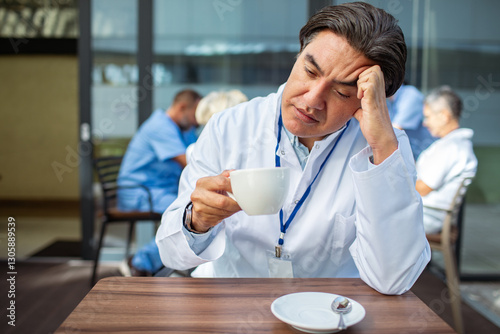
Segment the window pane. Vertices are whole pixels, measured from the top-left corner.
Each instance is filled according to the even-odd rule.
[[[92,20],[91,24],[92,32],[93,65],[92,82],[92,118],[94,143],[98,146],[103,139],[131,138],[137,129],[137,91],[138,71],[136,58],[137,48],[137,0],[93,0],[92,5]]]
[[[384,1],[367,1],[384,9],[396,17],[403,30],[408,48],[408,59],[406,67],[406,79],[425,93],[432,89],[442,85],[449,85],[459,93],[465,103],[461,126],[472,128],[475,132],[473,141],[476,146],[500,146],[500,136],[497,128],[500,123],[500,114],[497,110],[500,103],[500,35],[500,21],[497,17],[500,9],[500,2],[491,0],[482,1],[480,6],[473,2],[465,0],[415,1],[410,0]]]
[[[227,1],[182,0],[155,0],[154,5],[154,64],[152,68],[156,87],[153,98],[155,108],[167,108],[176,92],[186,86],[196,89],[203,94],[222,89],[240,89],[250,98],[260,95],[266,95],[275,90],[286,81],[299,48],[298,36],[300,29],[307,20],[308,0],[298,0],[291,2],[287,0]]]

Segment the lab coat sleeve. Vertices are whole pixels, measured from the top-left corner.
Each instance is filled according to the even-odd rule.
[[[430,259],[430,248],[426,238],[423,226],[423,212],[421,198],[415,190],[416,171],[408,140],[405,134],[401,131],[396,131],[399,144],[398,149],[380,165],[370,168],[369,158],[372,154],[371,148],[367,147],[352,158],[349,164],[353,174],[356,205],[356,239],[349,249],[363,281],[378,291],[385,294],[401,294],[409,290],[418,278]]]
[[[196,254],[191,247],[197,240],[190,239],[197,237],[183,233],[183,226],[182,222],[184,211],[184,207],[172,208],[172,210],[167,210],[163,215],[161,224],[156,235],[156,241],[163,264],[167,267],[178,270],[184,270],[193,268],[203,263],[212,261],[221,256],[225,247],[225,229],[223,224],[220,224],[209,232],[213,234],[213,239],[210,243],[200,254]],[[208,236],[202,235],[198,237],[202,243]]]
[[[182,270],[193,268],[201,264],[215,260],[223,254],[225,247],[225,223],[223,222],[216,226],[207,233],[211,233],[210,239],[212,240],[199,254],[195,253],[196,247],[192,247],[197,241],[203,242],[209,239],[205,236],[194,236],[184,232],[183,222],[185,207],[190,201],[190,197],[199,178],[210,175],[217,175],[222,172],[218,166],[217,160],[217,138],[214,134],[217,130],[216,126],[210,127],[211,119],[197,142],[193,151],[192,160],[183,171],[181,176],[178,197],[163,214],[161,223],[156,235],[156,241],[162,261],[165,266],[173,269]],[[190,238],[198,238],[198,240],[194,240]]]

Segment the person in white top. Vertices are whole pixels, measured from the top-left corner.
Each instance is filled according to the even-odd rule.
[[[359,277],[370,286],[383,294],[400,294],[410,289],[430,259],[430,249],[424,234],[421,197],[415,189],[416,173],[414,161],[407,137],[403,131],[393,129],[386,105],[386,97],[391,96],[403,82],[406,57],[406,48],[403,33],[391,15],[366,3],[358,2],[326,7],[311,17],[300,33],[301,49],[287,82],[267,97],[253,99],[215,115],[209,121],[195,146],[190,162],[181,177],[178,199],[165,211],[156,239],[165,266],[182,270],[199,266],[192,276],[240,277]],[[231,189],[229,169],[285,166],[291,169],[290,191],[280,214],[261,216],[247,216],[227,194]]]
[[[460,97],[447,86],[443,86],[434,90],[426,97],[424,105],[424,124],[433,136],[440,138],[422,152],[416,163],[417,173],[416,189],[421,194],[424,206],[424,227],[427,234],[440,233],[446,212],[425,207],[429,206],[444,209],[449,209],[454,196],[462,182],[466,178],[475,176],[477,168],[477,160],[473,150],[473,145],[471,140],[473,136],[473,130],[465,128],[460,128],[459,122],[462,110],[462,103]]]

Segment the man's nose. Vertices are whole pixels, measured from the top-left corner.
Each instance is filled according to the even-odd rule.
[[[311,84],[308,90],[304,95],[304,101],[307,107],[318,110],[323,110],[325,107],[325,97],[327,89],[326,85],[320,82]]]

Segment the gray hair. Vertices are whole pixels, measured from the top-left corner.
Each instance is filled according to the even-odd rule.
[[[436,108],[445,108],[449,110],[453,118],[458,121],[462,113],[463,104],[461,98],[448,86],[441,86],[431,91],[425,98],[424,103],[431,107],[431,109]]]

